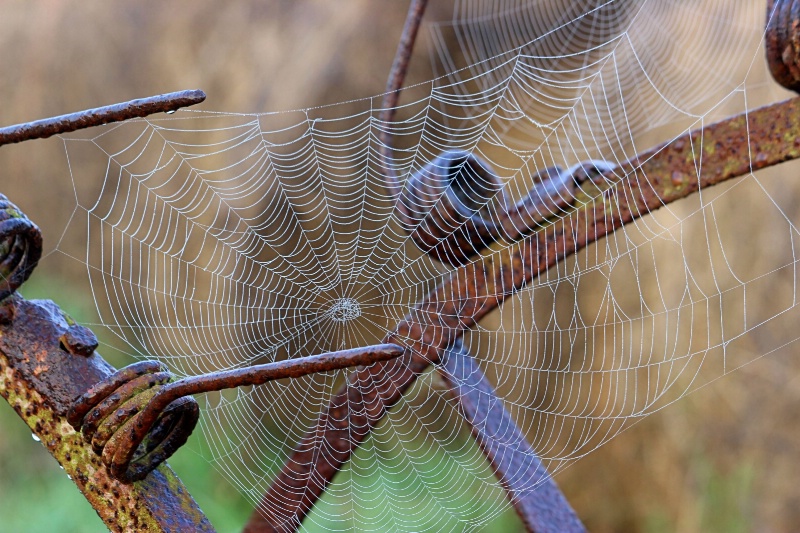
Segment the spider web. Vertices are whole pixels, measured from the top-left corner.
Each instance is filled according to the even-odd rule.
[[[403,182],[445,150],[465,150],[487,161],[513,201],[523,197],[546,167],[592,159],[620,163],[648,146],[776,98],[762,64],[763,1],[497,1],[459,0],[452,20],[428,25],[436,79],[405,89],[396,121],[381,122],[380,96],[324,107],[261,115],[189,111],[106,127],[97,136],[64,136],[77,207],[66,231],[84,235],[85,255],[59,245],[59,250],[85,263],[100,321],[92,327],[108,330],[109,346],[139,359],[158,358],[180,377],[377,343],[454,269],[419,252],[398,219],[397,196],[387,195],[384,178],[390,165]],[[796,341],[796,190],[762,172],[706,191],[638,220],[535,279],[463,338],[550,473],[559,472],[635,423],[709,381]],[[376,531],[469,530],[488,525],[509,503],[439,375],[428,371],[360,446],[303,525],[306,529]],[[256,504],[296,443],[311,429],[348,372],[335,371],[202,397],[201,430],[207,458]],[[381,158],[381,137],[389,131],[394,139],[393,160]],[[502,242],[487,253],[503,254]],[[620,175],[621,183],[642,177]],[[574,216],[566,209],[553,218]]]

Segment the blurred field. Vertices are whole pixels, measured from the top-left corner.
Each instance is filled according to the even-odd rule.
[[[224,5],[208,1],[104,3],[4,1],[0,34],[0,124],[8,124],[174,90],[202,87],[209,97],[203,109],[246,112],[301,108],[369,96],[382,91],[405,14],[406,2],[290,0]],[[590,531],[790,531],[800,523],[800,409],[800,361],[792,344],[733,372],[644,420],[556,477]],[[0,531],[102,531],[104,526],[55,464],[3,402],[0,415]],[[0,148],[0,189],[43,228],[47,250],[52,250],[73,208],[62,143],[53,139]],[[239,531],[251,507],[209,463],[188,449],[170,461],[220,531]],[[79,321],[92,321],[94,303],[70,281],[85,278],[84,266],[56,254],[45,257],[23,295],[53,299]],[[799,165],[786,165],[758,175],[785,203],[785,212],[797,215],[798,189],[780,188],[800,170]],[[735,251],[745,257],[755,254],[768,262],[772,253],[755,202],[746,225],[752,231]],[[741,223],[741,205],[751,205],[755,187],[735,187],[717,214],[722,223]],[[748,337],[736,348],[753,358],[776,347],[769,330]],[[431,77],[425,40],[419,44],[410,79],[413,83]],[[764,92],[753,93],[753,105],[776,100],[781,93],[766,82]],[[452,9],[450,2],[434,2],[428,17],[445,20]],[[784,290],[777,282],[755,298],[768,310],[771,296]],[[504,532],[517,525],[512,515],[495,530]],[[117,367],[131,362],[110,356]],[[642,146],[661,140],[654,133]]]

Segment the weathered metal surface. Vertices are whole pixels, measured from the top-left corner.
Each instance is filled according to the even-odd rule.
[[[156,113],[171,112],[184,107],[195,105],[204,101],[206,96],[202,90],[185,90],[126,102],[16,125],[0,128],[0,146],[35,139],[46,138],[54,135],[121,121],[148,116]]]
[[[767,22],[765,38],[767,61],[771,72],[775,80],[789,90],[800,92],[800,0],[769,0],[767,10]]]
[[[68,422],[66,416],[73,401],[95,383],[113,373],[113,369],[94,352],[98,341],[91,331],[75,323],[51,301],[27,301],[12,293],[27,279],[41,255],[42,239],[38,228],[15,206],[0,194],[0,324],[0,393],[18,413],[61,465],[110,529],[116,531],[153,531],[176,532],[213,531],[212,527],[171,470],[165,465],[145,482],[132,486],[125,486],[111,478],[99,459]]]
[[[65,334],[60,339],[62,346],[70,353],[74,355],[78,355],[87,357],[92,355],[98,346],[98,340],[91,330],[83,326],[76,324],[72,324]]]
[[[353,372],[347,385],[335,394],[310,433],[300,441],[258,506],[245,531],[294,531],[336,474],[379,421],[430,364],[439,363],[442,353],[485,315],[559,261],[635,219],[704,188],[800,156],[800,99],[792,99],[728,119],[691,132],[636,156],[613,170],[587,180],[577,192],[574,211],[527,238],[521,238],[538,226],[529,223],[525,213],[519,213],[519,219],[506,221],[509,235],[516,234],[522,239],[507,246],[495,246],[496,251],[460,269],[419,303],[384,341],[407,347],[403,357]]]
[[[85,439],[102,458],[103,462],[113,477],[125,483],[141,480],[185,443],[198,421],[199,407],[191,395],[244,386],[258,385],[277,379],[301,377],[312,373],[323,372],[384,361],[400,356],[404,349],[397,345],[383,344],[315,355],[237,369],[212,373],[175,380],[165,367],[154,361],[135,363],[97,383],[71,404],[67,419],[77,429],[81,429]]]
[[[167,404],[155,413],[152,422],[145,427],[138,423],[141,414],[155,395],[172,381],[173,377],[164,366],[156,362],[148,361],[133,364],[95,384],[72,404],[67,414],[67,420],[76,430],[80,429],[84,439],[101,458],[110,475],[125,484],[145,479],[148,474],[169,457],[188,440],[199,419],[199,406],[191,396]],[[141,439],[129,439],[127,429],[140,425]]]
[[[52,301],[27,301],[13,294],[0,305],[8,319],[0,325],[0,393],[16,411],[71,478],[111,531],[182,532],[212,532],[213,528],[177,477],[167,466],[163,465],[144,481],[131,485],[125,485],[112,478],[97,456],[66,419],[67,412],[73,400],[94,384],[112,374],[114,369],[95,353],[90,356],[76,356],[62,349],[60,340],[74,325]]]
[[[586,531],[584,527],[564,496],[515,423],[471,354],[464,348],[460,340],[444,353],[439,371],[457,400],[462,414],[480,447],[490,463],[528,531],[540,533],[565,533]]]
[[[11,294],[28,278],[40,259],[42,250],[42,239],[40,231],[21,211],[4,196],[0,193],[0,302]]]

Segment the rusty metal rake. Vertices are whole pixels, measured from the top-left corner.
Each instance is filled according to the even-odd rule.
[[[387,176],[387,188],[398,201],[399,217],[421,250],[458,268],[414,307],[378,345],[176,381],[159,363],[143,361],[116,372],[96,354],[97,340],[50,301],[27,301],[15,294],[40,259],[42,242],[37,226],[0,194],[0,391],[64,468],[111,530],[212,531],[210,524],[164,461],[185,441],[197,421],[197,406],[191,394],[356,365],[308,435],[299,442],[258,507],[244,531],[295,531],[336,474],[384,416],[423,372],[434,366],[442,376],[476,440],[526,527],[532,531],[583,531],[583,525],[518,428],[474,358],[461,343],[461,336],[502,303],[559,261],[644,215],[704,188],[800,156],[800,99],[793,99],[720,121],[644,152],[617,166],[593,160],[569,169],[547,169],[529,195],[518,203],[502,202],[503,214],[496,218],[467,207],[500,193],[489,166],[470,153],[445,153],[402,186],[394,175]],[[203,101],[201,91],[186,91],[1,129],[0,145],[175,109]],[[769,1],[768,58],[774,77],[791,90],[800,85],[798,22],[800,0]],[[414,0],[390,78],[384,109],[391,120],[426,0]],[[438,209],[418,215],[406,206],[425,202],[430,189],[447,189]],[[390,157],[391,138],[385,137],[383,157]],[[695,161],[703,159],[699,174]],[[556,209],[567,215],[551,216]]]

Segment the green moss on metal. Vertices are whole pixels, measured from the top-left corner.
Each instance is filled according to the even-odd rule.
[[[69,326],[72,326],[77,324],[75,320],[69,315],[66,313],[62,311],[61,313],[64,319]]]
[[[166,480],[171,492],[180,493],[185,490],[182,483],[175,473],[170,469],[162,469],[162,472],[165,476]],[[189,515],[198,513],[198,507],[191,505],[191,500],[183,499],[181,502],[182,509]],[[198,522],[205,517],[202,514],[198,516]]]
[[[25,218],[25,217],[19,210],[12,207],[8,207],[3,210],[12,218]]]
[[[96,456],[66,421],[58,418],[37,391],[25,388],[23,383],[8,366],[6,358],[0,353],[0,372],[2,376],[0,383],[0,393],[9,403],[76,484],[110,530],[117,531],[143,530],[148,531],[162,531],[152,516],[144,508],[134,509],[127,504],[131,499],[131,487],[122,486],[113,480],[107,478]]]

